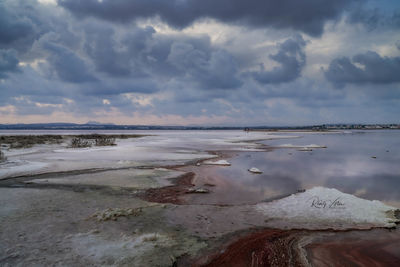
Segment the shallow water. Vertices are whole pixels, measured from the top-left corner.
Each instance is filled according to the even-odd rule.
[[[215,187],[210,187],[212,194],[189,196],[196,203],[241,204],[254,203],[281,197],[296,192],[300,189],[307,189],[317,186],[329,187],[364,198],[372,200],[376,199],[400,208],[400,130],[364,131],[354,131],[350,133],[268,132],[270,133],[254,132],[246,133],[241,131],[61,131],[0,131],[0,134],[76,134],[93,133],[116,134],[120,133],[152,135],[142,138],[127,140],[120,140],[117,147],[86,150],[77,153],[71,150],[58,150],[51,147],[35,148],[29,149],[19,156],[11,153],[23,153],[18,151],[6,151],[8,158],[28,161],[53,162],[44,171],[66,170],[92,167],[99,164],[103,167],[115,167],[134,166],[149,161],[172,165],[194,159],[199,159],[209,156],[205,151],[212,150],[240,150],[229,161],[232,166],[208,166],[194,167],[195,171],[204,179],[198,185],[206,183],[215,184]],[[260,143],[272,147],[279,147],[267,152],[252,152],[256,146],[250,142],[236,142],[249,139],[276,138],[276,134],[284,139],[266,140]],[[302,146],[313,144],[327,146],[327,148],[317,148],[307,152],[299,151],[295,148],[278,148],[286,144]],[[247,171],[251,166],[261,170],[263,174],[253,174]],[[287,139],[286,136],[301,137]]]
[[[219,203],[219,204],[229,202],[237,204],[252,203],[256,201],[268,200],[293,193],[300,189],[307,189],[317,186],[332,188],[370,200],[379,200],[400,208],[400,131],[396,130],[386,131],[355,131],[351,133],[292,133],[302,138],[283,140],[268,140],[261,143],[271,146],[277,146],[289,143],[293,145],[300,146],[315,144],[328,146],[325,148],[318,148],[306,153],[292,148],[279,148],[269,152],[243,152],[228,160],[233,164],[229,167],[210,168],[207,172],[207,177],[214,176],[224,180],[218,183],[225,186],[213,189],[217,194],[206,198],[194,197],[196,202]],[[247,171],[250,167],[256,167],[261,170],[263,174],[253,174]]]

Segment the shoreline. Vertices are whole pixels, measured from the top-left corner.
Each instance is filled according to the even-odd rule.
[[[195,199],[207,198],[232,185],[224,183],[230,177],[219,177],[212,171],[221,168],[230,168],[216,165],[203,165],[204,161],[210,160],[214,161],[234,159],[246,150],[224,150],[206,151],[210,157],[201,159],[186,160],[184,164],[178,164],[78,170],[11,177],[0,181],[0,189],[6,194],[0,202],[9,203],[11,198],[18,202],[21,197],[12,192],[26,192],[34,197],[27,197],[28,203],[46,195],[46,199],[60,198],[59,202],[51,203],[39,202],[33,211],[28,209],[17,225],[11,225],[7,219],[4,224],[10,233],[0,233],[9,244],[18,244],[10,234],[16,229],[26,235],[29,242],[37,241],[35,226],[39,227],[52,225],[53,210],[64,210],[60,216],[67,220],[48,232],[63,240],[64,255],[75,255],[74,253],[91,253],[82,248],[82,252],[67,252],[76,246],[93,242],[109,246],[118,246],[118,250],[125,251],[119,244],[135,244],[144,237],[143,245],[151,254],[143,253],[137,256],[148,265],[156,264],[152,260],[165,264],[169,255],[161,254],[157,259],[153,259],[158,246],[165,249],[172,242],[181,245],[174,245],[173,266],[252,266],[285,265],[304,266],[311,263],[323,264],[323,260],[349,262],[354,256],[366,260],[370,257],[379,258],[379,253],[387,253],[385,257],[390,259],[392,263],[399,263],[395,248],[400,242],[400,231],[373,227],[367,230],[356,229],[340,230],[329,229],[325,230],[318,229],[312,230],[285,225],[278,229],[273,227],[280,223],[254,210],[254,206],[263,202],[258,201],[246,204],[206,203],[196,202]],[[158,168],[185,173],[166,179],[172,184],[142,189],[104,185],[89,184],[25,183],[31,180],[72,179],[83,176],[91,177],[135,173],[140,170],[148,170],[153,173]],[[17,263],[19,258],[25,263],[29,263],[29,257],[21,256],[32,248],[32,244],[27,246],[27,250],[9,247],[5,255],[1,255],[0,262]],[[93,222],[89,214],[103,214],[103,212],[117,212],[112,222]],[[46,247],[51,247],[56,240],[52,238],[45,238],[37,244]],[[193,193],[192,188],[207,188],[211,193]],[[348,254],[342,243],[355,248],[356,254]],[[67,210],[63,205],[67,198],[72,202]],[[141,211],[134,214],[124,212],[133,208]],[[270,152],[271,147],[263,145],[258,147]],[[376,247],[377,253],[367,250],[368,246]],[[17,226],[25,223],[27,228],[23,230]],[[98,263],[102,260],[96,256],[92,261]],[[77,243],[71,243],[68,236],[72,236]],[[71,263],[82,263],[77,257]],[[156,174],[147,174],[150,180]],[[256,144],[258,139],[247,142]],[[73,225],[80,225],[77,229],[71,228]],[[42,222],[38,214],[47,221]],[[385,244],[384,250],[377,249]],[[256,150],[254,145],[252,152],[261,152]],[[79,203],[93,203],[79,206]],[[116,254],[111,254],[107,257],[113,258]],[[129,255],[124,253],[121,260]],[[90,255],[83,254],[79,257],[86,257]],[[154,243],[154,248],[147,246]],[[357,243],[357,239],[364,238]],[[286,199],[282,197],[275,200]]]
[[[341,264],[353,264],[356,257],[358,264],[367,264],[376,259],[380,260],[374,263],[378,266],[391,266],[400,264],[400,252],[396,255],[391,254],[379,248],[383,245],[394,247],[400,243],[400,230],[396,229],[397,237],[380,240],[370,240],[367,236],[374,235],[377,230],[380,236],[393,232],[392,228],[378,227],[372,227],[368,229],[352,229],[340,230],[328,229],[324,230],[294,229],[279,229],[258,227],[250,228],[221,237],[219,246],[207,250],[200,255],[189,259],[184,257],[178,260],[179,264],[197,267],[238,266],[307,266],[317,264],[326,264],[334,262],[341,262]],[[170,168],[177,170],[187,169],[191,171],[186,173],[191,179],[184,180],[187,176],[175,179],[175,185],[157,189],[161,194],[161,198],[153,199],[158,203],[166,203],[192,205],[186,198],[182,201],[181,197],[185,196],[189,187],[195,186],[194,181],[196,177],[202,183],[206,182],[195,171],[197,166],[190,163],[183,166],[174,166]],[[224,160],[235,157],[240,151],[215,151],[213,155],[219,155],[212,160]],[[363,242],[358,238],[351,238],[336,242],[327,242],[331,239],[342,240],[343,236],[352,234],[367,238]],[[318,242],[318,235],[330,235],[327,241]],[[163,189],[168,189],[167,192],[172,193],[173,197],[167,194],[163,199]],[[205,159],[197,162],[207,161]],[[349,252],[352,250],[357,252]]]

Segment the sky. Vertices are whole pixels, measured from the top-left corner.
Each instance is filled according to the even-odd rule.
[[[400,1],[396,0],[202,0],[0,0],[0,123],[37,123],[60,122],[85,123],[89,121],[105,123],[140,125],[276,126],[307,125],[330,123],[400,123]]]

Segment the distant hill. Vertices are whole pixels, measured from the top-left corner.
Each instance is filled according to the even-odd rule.
[[[5,129],[14,130],[97,130],[95,129],[104,130],[190,130],[223,129],[244,129],[244,127],[213,127],[191,126],[160,126],[154,125],[150,126],[142,125],[123,125],[107,124],[103,124],[96,122],[90,121],[84,124],[64,123],[46,123],[24,124],[0,124],[0,129],[7,130]]]
[[[84,124],[66,123],[45,123],[23,124],[0,124],[0,130],[247,130],[251,131],[264,130],[307,130],[322,131],[331,130],[352,129],[356,130],[391,129],[400,129],[400,124],[330,124],[306,126],[281,126],[277,127],[273,126],[256,126],[252,127],[238,126],[228,126],[224,127],[208,126],[168,126],[146,125],[116,125],[111,123],[105,124],[93,121],[90,121]]]

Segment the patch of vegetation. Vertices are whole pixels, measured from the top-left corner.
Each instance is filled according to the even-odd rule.
[[[116,142],[116,138],[106,136],[102,136],[100,137],[95,139],[95,145],[98,146],[114,146],[116,145],[115,140]]]
[[[72,139],[70,145],[71,148],[81,148],[90,147],[92,146],[92,142],[89,140],[77,137],[73,138]]]
[[[35,145],[40,144],[60,144],[64,142],[70,142],[70,147],[80,148],[81,147],[90,147],[94,145],[99,146],[111,146],[116,145],[116,139],[120,139],[137,138],[142,137],[147,135],[125,134],[112,135],[92,134],[86,135],[20,135],[0,136],[0,143],[3,144],[8,145],[8,148],[13,149],[29,148]]]
[[[74,135],[69,137],[73,137],[72,141],[71,142],[71,147],[78,148],[87,147],[91,147],[92,145],[99,146],[115,146],[116,144],[116,139],[120,139],[137,138],[145,136],[146,135],[131,135],[133,134],[125,135],[122,134],[118,135],[111,135],[93,134],[90,134],[86,135]]]
[[[82,134],[84,135],[70,135],[70,137],[74,137],[86,139],[93,139],[93,140],[106,137],[109,138],[122,139],[137,138],[147,136],[147,135],[128,134],[112,134],[108,135],[102,134],[86,134],[88,135]]]
[[[75,137],[71,139],[70,147],[75,148],[80,148],[91,147],[92,145],[99,146],[114,146],[117,144],[115,143],[116,139],[115,137],[104,135],[91,135],[87,136],[83,136]]]
[[[9,148],[13,149],[24,148],[29,148],[37,144],[57,144],[62,143],[63,139],[63,137],[59,135],[13,135],[11,136],[0,136],[0,143],[7,144],[9,144]]]

